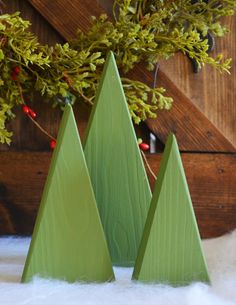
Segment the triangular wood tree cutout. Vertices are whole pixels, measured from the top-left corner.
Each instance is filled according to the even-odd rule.
[[[173,285],[173,286],[184,285],[194,281],[210,282],[206,264],[201,245],[201,241],[195,216],[179,151],[175,136],[172,133],[168,138],[156,183],[153,195],[145,226],[143,235],[134,269],[133,278],[134,279],[146,282],[158,282]]]
[[[111,261],[91,184],[76,124],[71,106],[67,105],[63,115],[59,131],[56,147],[54,151],[37,218],[22,278],[22,282],[30,281],[35,274],[44,277],[61,279],[69,282],[73,282],[78,280],[91,282],[96,281],[100,282],[114,279]]]
[[[85,155],[91,178],[101,218],[107,239],[110,252],[112,257],[112,261],[115,265],[130,266],[134,264],[136,257],[151,199],[151,192],[140,152],[138,146],[136,137],[120,78],[119,74],[113,54],[110,52],[107,58],[96,99],[90,118],[84,147]]]

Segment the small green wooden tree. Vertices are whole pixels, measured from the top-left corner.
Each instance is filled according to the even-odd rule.
[[[149,211],[133,274],[133,279],[148,282],[159,282],[175,286],[180,285],[185,285],[194,281],[198,281],[209,282],[209,278],[206,264],[202,250],[200,237],[189,192],[188,187],[175,136],[172,133],[168,138],[156,183]]]
[[[126,266],[133,265],[136,257],[151,199],[151,192],[135,134],[123,89],[113,54],[110,52],[107,58],[96,99],[89,122],[84,148],[85,154],[101,218],[107,239],[112,258],[113,264]]]
[[[71,107],[68,105],[65,109],[61,123],[56,146],[52,159],[39,210],[22,278],[22,282],[28,282],[34,275],[65,280],[69,282],[73,282],[78,280],[85,281],[108,281],[114,278],[110,257],[98,211],[87,168],[76,124]]]

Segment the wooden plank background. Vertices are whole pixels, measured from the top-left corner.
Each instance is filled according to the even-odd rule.
[[[202,236],[207,237],[218,236],[235,228],[236,203],[236,190],[235,186],[236,176],[236,156],[230,154],[226,155],[222,154],[193,154],[183,153],[182,158],[197,218]],[[0,179],[0,232],[6,234],[31,234],[43,188],[47,174],[51,157],[51,153],[47,152],[0,152],[0,158],[1,162]],[[154,158],[153,155],[147,155],[148,160],[155,173],[159,168],[161,154],[156,154]],[[154,183],[153,177],[149,177],[153,189]]]
[[[188,181],[201,232],[204,237],[218,236],[236,227],[236,196],[235,192],[236,178],[236,157],[234,153],[236,142],[235,98],[236,62],[235,52],[236,48],[236,16],[227,19],[226,23],[230,26],[232,33],[221,39],[217,40],[216,50],[234,58],[233,64],[230,76],[221,74],[209,67],[205,67],[199,74],[193,74],[188,59],[178,54],[168,61],[161,61],[161,70],[158,76],[158,85],[166,85],[167,92],[177,97],[171,114],[157,113],[159,121],[148,123],[149,127],[154,129],[159,138],[164,141],[167,134],[170,130],[177,131],[177,136],[181,149],[184,153],[182,155]],[[17,117],[10,127],[14,132],[14,141],[10,148],[4,145],[0,145],[0,234],[31,234],[51,156],[49,150],[48,139],[23,115],[20,109],[16,111]],[[5,8],[5,12],[21,11],[23,17],[32,21],[32,31],[36,33],[42,43],[55,44],[53,43],[66,41],[28,1],[8,0]],[[59,110],[52,110],[49,104],[43,103],[41,97],[36,97],[34,101],[26,101],[38,112],[38,121],[51,133],[56,136],[61,115]],[[86,126],[90,110],[89,106],[80,104],[74,110],[78,114],[76,118],[82,135]],[[41,3],[55,5],[66,5],[64,11],[60,10],[52,16],[57,22],[58,18],[67,22],[67,15],[62,19],[60,14],[66,14],[66,10],[71,8],[66,0],[55,1],[41,0],[31,0],[34,5]],[[161,154],[147,155],[153,170],[157,172]],[[111,7],[111,0],[101,0],[91,9],[94,13],[103,6],[109,11]],[[149,82],[152,80],[152,75],[138,73],[139,77]],[[87,27],[87,21],[81,25],[77,17],[78,26]],[[188,106],[193,102],[192,111],[188,111]],[[138,133],[144,136],[144,131],[139,128]],[[191,127],[185,137],[186,127]],[[84,15],[85,21],[88,16],[88,10]],[[150,176],[151,186],[154,182]],[[82,1],[76,0],[73,4],[78,3]]]
[[[222,74],[211,67],[205,66],[200,73],[196,74],[192,73],[192,67],[188,59],[181,54],[178,54],[169,60],[160,62],[162,69],[165,73],[185,95],[189,98],[226,137],[230,141],[236,146],[236,105],[235,101],[236,95],[236,16],[225,18],[225,23],[229,28],[231,32],[224,37],[216,40],[216,48],[212,54],[213,56],[219,53],[223,53],[225,56],[233,59],[232,63],[231,74]]]

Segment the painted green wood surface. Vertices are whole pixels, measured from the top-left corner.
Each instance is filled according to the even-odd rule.
[[[201,245],[201,241],[184,171],[175,137],[172,133],[168,138],[157,179],[143,235],[134,269],[133,278],[134,279],[146,282],[157,282],[166,283],[174,286],[185,285],[194,281],[198,281],[209,282],[209,278],[206,264]]]
[[[22,278],[22,282],[27,282],[35,275],[39,275],[43,277],[62,279],[70,282],[79,281],[108,281],[114,278],[111,261],[91,184],[76,124],[71,107],[68,105],[64,112],[58,136],[57,143],[52,159],[51,164],[33,234],[31,243]]]
[[[146,218],[151,199],[151,192],[132,123],[126,101],[119,75],[113,54],[110,53],[107,59],[91,116],[90,118],[84,147],[85,155],[91,178],[102,222],[108,242],[113,264],[127,266],[134,265]]]

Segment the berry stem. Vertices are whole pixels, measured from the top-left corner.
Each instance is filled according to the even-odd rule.
[[[56,139],[43,128],[32,116],[32,113],[26,113],[26,114],[30,119],[37,127],[38,129],[48,137],[53,140],[56,141]],[[21,99],[24,105],[26,105],[25,102],[21,86],[18,80],[17,83],[17,84],[19,91]],[[30,107],[29,110],[31,110]],[[34,113],[33,110],[32,112]]]
[[[74,88],[73,86],[73,82],[72,80],[67,73],[68,72],[64,72],[63,75],[65,79],[65,80],[71,89],[72,91],[76,93],[77,92]],[[85,101],[86,100],[92,107],[93,105],[92,99],[91,99],[87,97],[83,94],[82,90],[79,90],[79,93]]]
[[[43,128],[33,117],[28,114],[27,115],[31,120],[41,131],[43,133],[51,139],[55,141],[57,140]]]
[[[147,167],[147,168],[152,176],[156,181],[157,177],[154,172],[153,172],[149,163],[146,157],[144,152],[140,149],[141,154]]]

